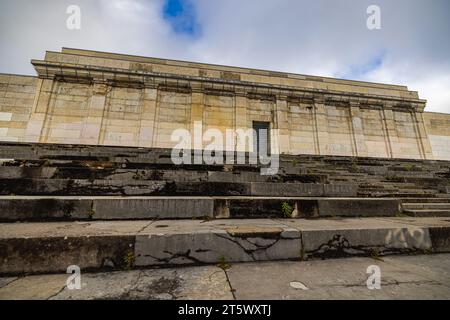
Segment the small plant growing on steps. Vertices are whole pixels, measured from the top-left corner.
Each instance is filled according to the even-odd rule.
[[[226,270],[231,268],[231,266],[226,260],[225,256],[223,254],[221,257],[220,255],[219,261],[217,265],[217,266],[223,270]]]
[[[129,270],[134,266],[135,260],[134,252],[130,250],[129,250],[125,256],[124,259],[124,268],[125,270]]]
[[[380,256],[380,254],[378,250],[376,249],[371,249],[369,252],[370,258],[378,261],[384,261]]]
[[[349,172],[353,173],[357,173],[359,170],[358,171],[358,166],[356,162],[354,161],[352,161],[352,163],[349,169]]]
[[[281,208],[282,214],[284,218],[291,218],[293,213],[294,209],[288,202],[284,201],[282,204]]]

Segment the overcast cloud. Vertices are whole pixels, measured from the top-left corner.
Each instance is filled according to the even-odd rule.
[[[29,60],[43,57],[45,50],[60,50],[62,46],[105,51],[257,68],[308,74],[406,85],[412,90],[418,90],[421,97],[428,100],[428,111],[450,113],[450,2],[446,0],[318,0],[312,1],[286,0],[72,0],[0,0],[0,73],[35,74]],[[81,30],[67,30],[66,25],[66,9],[71,3],[81,7]],[[366,9],[371,3],[381,7],[381,30],[368,30],[366,26]]]

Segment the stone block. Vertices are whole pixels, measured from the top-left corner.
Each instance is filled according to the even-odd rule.
[[[356,197],[357,195],[358,189],[358,185],[356,184],[324,184],[323,187],[324,187],[324,191],[323,196],[328,197]]]
[[[89,219],[92,211],[92,201],[88,199],[77,199],[37,198],[30,197],[28,198],[20,198],[12,197],[4,198],[3,196],[0,200],[0,221],[18,221],[25,220],[29,221],[40,220],[53,220],[76,219]]]
[[[278,228],[256,227],[250,228],[243,228],[242,233],[239,227],[230,229],[229,231],[217,229],[212,232],[192,231],[185,234],[164,234],[163,228],[160,235],[151,234],[147,235],[143,234],[136,237],[136,266],[178,264],[218,263],[222,260],[229,262],[241,262],[264,261],[284,259],[299,259],[301,250],[300,235],[296,230],[288,231]]]
[[[66,272],[69,265],[78,265],[82,270],[89,269],[100,269],[104,267],[106,262],[117,268],[127,268],[126,258],[130,252],[133,253],[135,240],[134,235],[117,235],[113,236],[103,236],[89,237],[83,236],[43,237],[8,239],[0,239],[0,258],[4,261],[7,256],[8,263],[0,265],[0,274],[46,273],[53,273]]]
[[[251,183],[251,196],[261,196],[284,197],[320,197],[324,195],[324,184],[304,183]]]
[[[306,200],[298,200],[298,213],[300,217],[342,217],[344,216],[359,217],[395,216],[401,212],[400,200],[394,199],[368,199],[355,198],[351,199],[328,199]]]
[[[187,219],[209,217],[213,217],[214,204],[212,199],[206,198],[122,198],[118,198],[102,199],[93,199],[93,219],[149,219],[156,218],[167,219],[176,218],[180,219],[183,218]]]
[[[414,253],[426,250],[430,250],[432,246],[428,229],[424,228],[383,228],[367,230],[363,228],[361,229],[333,230],[314,230],[302,231],[302,239],[304,255],[311,259],[326,259],[339,258],[351,256],[380,256],[392,254],[403,254]]]

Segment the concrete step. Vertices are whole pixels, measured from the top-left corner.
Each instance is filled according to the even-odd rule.
[[[416,203],[403,203],[402,205],[404,209],[412,209],[410,210],[419,209],[449,209],[450,211],[450,204],[449,202],[445,203],[422,203],[418,202]]]
[[[144,180],[127,179],[121,180],[56,179],[0,179],[0,195],[75,195],[79,196],[94,195],[150,196],[274,196],[289,196],[300,197],[304,196],[323,197],[356,197],[358,186],[350,183],[340,184],[301,183],[291,182],[287,183],[279,182],[222,182],[204,181],[188,182],[184,181]]]
[[[414,217],[450,217],[450,209],[431,209],[426,208],[422,209],[408,209],[404,210],[404,214]]]
[[[401,198],[400,200],[404,203],[450,203],[450,197],[438,197],[438,195],[434,195],[437,197],[431,198],[424,198],[426,197],[420,198],[411,198],[413,197],[407,198]]]
[[[435,194],[423,193],[408,193],[392,192],[378,191],[368,192],[362,191],[358,191],[358,197],[379,198],[402,198],[406,199],[411,198],[428,198],[431,196],[435,196]]]
[[[450,262],[450,254],[443,253],[430,255],[398,256],[383,257],[375,262],[371,257],[362,257],[308,261],[283,261],[240,263],[229,264],[221,268],[215,265],[163,268],[156,267],[110,272],[87,272],[81,269],[81,288],[74,290],[67,286],[68,273],[62,273],[0,278],[0,300],[157,300],[153,305],[160,305],[160,300],[287,300],[333,299],[342,300],[410,300],[446,300],[450,299],[450,278],[447,273]],[[375,264],[380,268],[382,275],[380,280],[381,290],[366,290],[366,281],[369,276],[366,272],[368,267]],[[179,310],[162,304],[160,308],[169,314]],[[214,311],[210,315],[206,312],[200,318],[214,319]],[[411,314],[417,313],[416,309],[410,308]],[[114,309],[108,308],[109,313],[116,313]],[[180,301],[179,306],[185,306],[185,301]],[[266,316],[270,313],[262,311]]]
[[[406,188],[407,189],[399,188],[398,191],[398,193],[418,194],[426,194],[431,195],[439,193],[439,190],[431,189],[421,189],[415,188],[417,189],[410,188],[412,189]]]
[[[448,252],[450,248],[450,221],[440,218],[363,218],[365,219],[283,220],[272,219],[244,220],[220,220],[206,221],[188,220],[166,221],[119,221],[0,224],[0,275],[14,275],[28,273],[44,273],[65,272],[69,265],[77,265],[83,270],[115,269],[154,266],[190,265],[279,260],[321,259],[358,256],[378,257],[387,255],[432,252]]]
[[[223,219],[232,218],[301,217],[315,218],[335,216],[365,217],[386,216],[397,216],[401,210],[400,201],[395,199],[327,198],[305,197],[145,197],[87,196],[0,196],[0,221],[8,222],[23,221],[44,221],[55,220],[62,221],[85,220],[184,219],[188,218],[201,219],[219,218]]]

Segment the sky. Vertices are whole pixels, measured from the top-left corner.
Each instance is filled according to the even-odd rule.
[[[444,0],[195,0],[0,0],[0,73],[35,74],[29,60],[43,58],[46,50],[58,51],[63,47],[69,47],[145,56],[201,62],[376,82],[407,85],[410,90],[418,91],[421,98],[428,100],[426,111],[450,113],[450,1]],[[78,5],[81,11],[80,29],[68,30],[66,23],[69,16],[66,11],[69,5]],[[369,30],[366,22],[369,17],[366,9],[371,5],[378,5],[381,13],[381,29]]]

